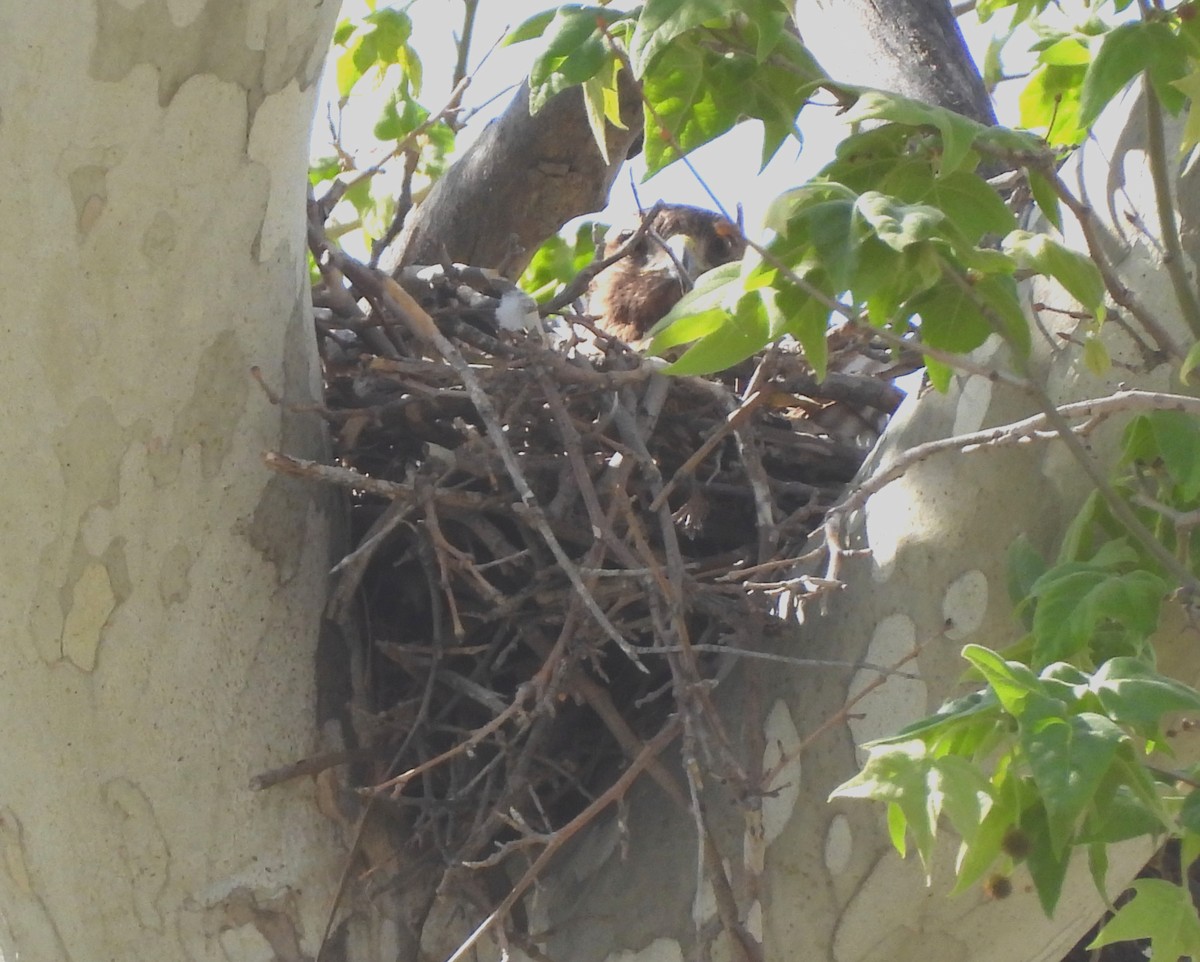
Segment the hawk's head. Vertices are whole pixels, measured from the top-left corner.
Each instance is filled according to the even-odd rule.
[[[684,205],[667,205],[660,208],[630,253],[597,276],[591,287],[588,302],[589,312],[597,317],[597,325],[608,333],[627,341],[638,340],[679,301],[699,275],[712,268],[741,258],[746,246],[739,229],[719,213]],[[614,230],[609,234],[605,254],[611,255],[632,237],[635,230]]]

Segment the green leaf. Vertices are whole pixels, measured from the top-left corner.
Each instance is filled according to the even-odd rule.
[[[534,62],[530,71],[530,111],[535,114],[556,94],[572,86],[580,84],[599,73],[612,56],[598,23],[607,23],[611,15],[605,8],[568,5],[558,9],[546,30],[547,48]]]
[[[1086,647],[1102,629],[1112,624],[1121,626],[1132,643],[1146,640],[1156,630],[1161,603],[1167,592],[1165,583],[1154,574],[1141,570],[1115,574],[1087,564],[1070,563],[1054,567],[1034,585],[1031,594],[1037,601],[1033,622],[1034,664],[1046,664],[1071,657]]]
[[[1058,196],[1051,182],[1041,174],[1032,169],[1026,169],[1026,176],[1032,196],[1037,205],[1050,223],[1061,232],[1062,228],[1062,216]]]
[[[929,356],[925,356],[926,375],[934,389],[941,394],[947,394],[955,372],[953,368]]]
[[[373,42],[375,62],[385,66],[400,63],[412,34],[412,23],[407,14],[394,8],[383,8],[373,12],[366,17],[366,22],[373,26],[368,35]],[[413,88],[419,90],[419,82]]]
[[[1091,59],[1091,55],[1085,43],[1075,36],[1065,36],[1039,51],[1039,59],[1041,63],[1066,66],[1075,65],[1087,65]]]
[[[1188,108],[1180,138],[1179,151],[1181,156],[1187,153],[1200,142],[1200,112],[1197,108],[1197,103],[1200,99],[1200,70],[1191,69],[1184,76],[1171,82],[1173,87],[1186,98]]]
[[[1086,497],[1080,510],[1071,521],[1065,534],[1057,558],[1058,562],[1082,561],[1092,553],[1093,529],[1101,516],[1104,506],[1098,492],[1093,492]]]
[[[1079,124],[1090,128],[1106,105],[1139,73],[1149,70],[1160,98],[1164,87],[1171,90],[1163,100],[1169,109],[1178,109],[1181,94],[1169,85],[1185,75],[1187,63],[1186,47],[1183,42],[1166,23],[1141,21],[1120,25],[1109,32],[1086,73],[1081,90]]]
[[[734,312],[725,323],[703,337],[685,352],[682,357],[664,368],[665,373],[676,375],[703,375],[727,369],[759,351],[769,340],[767,317],[760,298],[754,293],[741,297]]]
[[[526,41],[542,36],[558,12],[558,7],[532,15],[506,35],[501,42],[501,46],[507,46]]]
[[[1094,335],[1089,334],[1083,341],[1083,361],[1088,370],[1096,376],[1101,377],[1105,376],[1111,369],[1112,364],[1111,357],[1104,342]]]
[[[1104,709],[1113,720],[1148,735],[1156,731],[1163,715],[1175,711],[1200,711],[1200,693],[1188,686],[1159,674],[1139,658],[1129,657],[1115,657],[1105,662],[1094,674],[1090,684]]]
[[[660,353],[666,349],[696,340],[712,332],[728,319],[743,293],[740,264],[735,262],[720,266],[698,277],[693,287],[649,332],[654,337],[649,349],[653,353]]]
[[[1007,661],[999,654],[980,645],[971,644],[964,646],[962,654],[984,677],[1006,711],[1015,716],[1023,715],[1031,698],[1045,698],[1045,688],[1029,667],[1018,662]]]
[[[854,209],[857,219],[866,224],[883,243],[897,251],[904,251],[909,247],[942,235],[942,226],[946,218],[944,213],[936,208],[922,204],[904,204],[891,197],[875,191],[869,191],[859,196]]]
[[[1019,811],[1016,805],[1016,793],[1004,791],[993,792],[991,803],[972,836],[969,843],[965,841],[960,850],[957,867],[957,878],[953,894],[958,894],[978,883],[1002,852],[1002,842],[1017,822]]]
[[[980,346],[992,332],[992,327],[983,316],[976,298],[957,284],[945,281],[913,298],[901,308],[901,315],[908,317],[918,313],[921,318],[921,338],[931,347],[955,353],[966,353]]]
[[[339,158],[333,156],[317,159],[310,163],[309,172],[309,180],[311,185],[315,186],[321,183],[332,180],[341,173],[341,164]]]
[[[924,741],[937,758],[956,755],[968,758],[990,755],[998,744],[1012,741],[1011,719],[1004,713],[993,690],[986,688],[947,702],[933,714],[909,726],[890,738],[881,739],[871,743],[898,742],[917,737]]]
[[[1200,855],[1200,833],[1189,829],[1183,834],[1180,847],[1180,865],[1185,871],[1192,866]]]
[[[808,209],[821,203],[841,201],[851,206],[857,198],[856,192],[841,184],[818,181],[814,181],[780,193],[771,203],[764,218],[764,228],[783,235],[789,232],[791,223],[795,218],[803,216]]]
[[[929,165],[918,161],[899,163],[881,182],[878,190],[911,204],[928,204],[940,210],[970,243],[977,243],[986,234],[1004,235],[1015,227],[1015,216],[994,189],[975,173],[963,169],[941,177],[935,177]]]
[[[865,303],[871,325],[882,327],[894,318],[905,301],[938,283],[942,278],[942,267],[936,251],[931,247],[912,247],[902,253],[895,252],[872,235],[862,240],[858,251],[857,268],[850,281],[850,287],[855,303]]]
[[[796,121],[812,83],[824,75],[798,43],[787,45],[793,59],[777,64],[778,54],[765,64],[759,64],[751,53],[723,50],[689,36],[663,50],[642,79],[645,98],[654,109],[646,115],[646,151],[647,177],[680,158],[676,146],[686,153],[731,129],[739,121],[750,118],[760,119],[764,126],[764,164],[790,134],[797,134]],[[798,67],[797,58],[808,62]]]
[[[1122,437],[1122,464],[1149,464],[1157,460],[1159,456],[1157,439],[1149,417],[1143,414],[1133,417],[1125,428]]]
[[[1014,605],[1018,605],[1028,597],[1038,579],[1043,576],[1047,568],[1046,561],[1024,533],[1020,533],[1010,544],[1006,556],[1007,582],[1009,597]]]
[[[1087,135],[1087,128],[1081,124],[1079,116],[1080,92],[1085,71],[1082,66],[1045,65],[1034,71],[1019,98],[1020,124],[1027,128],[1044,131],[1049,144],[1071,146],[1081,143]]]
[[[953,758],[936,759],[930,755],[921,741],[872,746],[868,750],[868,759],[859,773],[833,791],[829,798],[868,798],[889,803],[888,823],[894,846],[904,855],[906,829],[914,838],[919,856],[928,875],[940,815],[945,811],[955,825],[972,837],[971,825],[977,824],[989,797],[987,784],[975,768],[963,759]]]
[[[1106,879],[1109,862],[1108,853],[1108,847],[1106,843],[1093,843],[1087,848],[1089,869],[1093,882],[1098,892],[1107,893],[1108,889]]]
[[[550,238],[542,244],[534,254],[529,265],[518,280],[519,286],[541,303],[550,299],[564,285],[570,282],[592,259],[595,251],[594,232],[596,225],[591,222],[584,222],[577,227],[572,238],[568,239],[560,234]]]
[[[673,311],[655,325],[656,330],[668,321],[670,323],[655,335],[647,349],[648,354],[660,355],[673,347],[694,342],[711,334],[729,324],[732,318],[731,310],[721,305],[678,314]]]
[[[735,0],[648,0],[643,8],[630,45],[629,55],[636,75],[640,77],[646,73],[647,68],[659,53],[670,46],[672,41],[686,32],[705,26],[722,26],[738,9],[739,5]]]
[[[1074,839],[1076,825],[1127,737],[1120,727],[1103,715],[1089,711],[1063,718],[1044,718],[1035,725],[1021,725],[1021,742],[1045,807],[1049,837],[1057,856],[1065,853]]]
[[[902,808],[897,803],[888,803],[886,809],[886,819],[889,838],[893,846],[903,859],[907,856],[907,819]]]
[[[934,764],[938,777],[937,787],[942,796],[941,809],[965,845],[975,844],[984,814],[990,807],[992,802],[990,782],[971,760],[955,755],[946,755],[935,759]]]
[[[1188,890],[1161,879],[1139,879],[1130,884],[1135,896],[1118,910],[1087,948],[1097,949],[1115,942],[1143,939],[1149,939],[1151,953],[1156,962],[1174,962],[1181,957],[1200,958],[1200,922]]]
[[[1021,357],[1028,357],[1032,344],[1030,324],[1020,302],[1016,285],[1011,277],[1003,275],[990,275],[978,278],[973,289],[975,294],[989,310],[993,328],[1002,335],[1011,349]]]
[[[1002,249],[1016,260],[1019,267],[1050,276],[1059,282],[1082,306],[1099,320],[1103,320],[1105,287],[1099,270],[1093,260],[1067,247],[1044,234],[1035,234],[1021,229],[1009,233],[1002,242]]]
[[[1200,364],[1200,342],[1196,342],[1189,350],[1182,364],[1179,376],[1182,383],[1188,384],[1192,373]],[[1200,118],[1200,112],[1196,115]]]
[[[401,91],[396,91],[388,100],[380,117],[373,130],[374,136],[381,141],[400,141],[410,134],[428,119],[429,115],[427,110],[410,97],[402,96]]]
[[[845,119],[849,123],[858,123],[865,120],[886,120],[914,127],[932,127],[940,133],[942,141],[942,154],[938,173],[943,176],[953,173],[962,167],[977,136],[985,129],[983,125],[946,108],[936,107],[894,94],[864,89]]]
[[[1041,804],[1034,803],[1023,812],[1021,824],[1029,839],[1029,854],[1025,862],[1035,886],[1041,906],[1047,916],[1052,915],[1059,899],[1072,851],[1070,847],[1060,852],[1052,843],[1046,811]]]
[[[355,85],[362,78],[363,70],[359,65],[358,59],[355,55],[362,42],[361,36],[353,45],[337,58],[335,71],[336,81],[340,99],[344,103]]]
[[[807,190],[791,191],[777,199],[768,214],[769,226],[777,235],[768,246],[774,258],[797,273],[805,275],[819,265],[823,274],[822,287],[837,294],[847,288],[856,269],[858,254],[865,232],[855,221],[854,195],[840,185],[814,184]]]
[[[768,315],[778,315],[778,320],[772,319],[770,334],[771,341],[790,333],[798,341],[808,362],[812,365],[815,377],[820,381],[825,377],[828,360],[828,346],[827,339],[829,310],[827,306],[793,284],[784,282],[774,293],[773,302],[768,308]],[[820,271],[806,278],[818,288],[822,287]]]
[[[1132,752],[1122,749],[1104,782],[1094,796],[1093,807],[1077,837],[1077,844],[1098,844],[1104,846],[1134,838],[1161,834],[1173,825],[1165,816],[1156,787],[1146,774],[1146,769],[1140,760],[1131,760]]]
[[[1200,495],[1200,424],[1195,417],[1180,411],[1153,411],[1148,416],[1148,422],[1153,432],[1157,448],[1172,479],[1180,487],[1179,496],[1184,501],[1190,501]]]
[[[912,129],[902,124],[881,124],[850,134],[835,147],[835,159],[819,171],[816,181],[842,184],[854,194],[873,189],[879,189],[886,178],[903,163],[922,163],[929,168],[933,162],[933,138],[914,138]]]
[[[623,64],[616,58],[612,57],[608,59],[608,69],[603,69],[596,75],[583,81],[584,102],[589,125],[596,143],[606,164],[610,164],[607,123],[624,130],[627,126],[621,117],[619,79]]]

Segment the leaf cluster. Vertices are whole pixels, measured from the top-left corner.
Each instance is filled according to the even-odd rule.
[[[408,180],[417,175],[431,183],[444,173],[455,142],[456,128],[445,118],[436,118],[422,102],[423,64],[413,41],[413,23],[406,11],[390,7],[376,7],[372,1],[368,14],[360,20],[342,20],[336,27],[333,39],[334,68],[339,99],[335,114],[328,119],[338,145],[336,154],[311,161],[309,181],[314,188],[323,184],[331,188],[343,177],[338,196],[353,209],[356,219],[333,235],[362,226],[369,240],[382,236],[396,211],[395,187],[379,186],[372,175],[379,172],[378,166],[363,170],[352,149],[342,146],[341,114],[356,93],[368,88],[388,91],[372,129],[374,155],[388,157],[408,151],[413,159],[408,165]]]
[[[1009,589],[1023,637],[1002,653],[974,644],[962,651],[978,688],[890,738],[871,743],[863,770],[833,792],[833,797],[874,799],[886,803],[893,844],[903,854],[911,840],[928,871],[937,834],[948,824],[961,839],[956,864],[957,892],[996,877],[1009,878],[1018,862],[1027,868],[1046,913],[1054,911],[1073,852],[1082,848],[1097,886],[1104,894],[1108,845],[1144,835],[1179,837],[1185,867],[1200,854],[1200,766],[1174,772],[1159,766],[1171,756],[1164,729],[1176,713],[1200,711],[1200,691],[1157,672],[1152,641],[1172,584],[1155,560],[1129,537],[1098,496],[1091,497],[1072,523],[1052,564],[1021,537],[1009,549]],[[1180,412],[1160,411],[1135,418],[1125,431],[1118,488],[1176,554],[1191,558],[1192,528],[1178,525],[1179,514],[1200,508],[1200,425]],[[1186,889],[1159,879],[1136,882],[1134,899],[1117,912],[1093,945],[1131,938],[1151,938],[1155,957],[1175,959],[1200,947],[1200,925]]]
[[[1096,318],[1104,317],[1104,285],[1094,262],[1051,237],[1017,229],[1015,216],[977,170],[984,153],[1044,159],[1044,149],[1031,136],[990,128],[956,114],[891,94],[841,87],[857,99],[847,119],[857,125],[873,124],[844,139],[835,158],[814,180],[782,195],[771,207],[765,225],[774,234],[766,244],[748,254],[736,272],[727,268],[683,299],[660,326],[652,349],[660,350],[695,341],[693,348],[671,367],[677,373],[704,373],[736,362],[784,336],[797,340],[819,376],[824,376],[828,321],[832,313],[906,337],[919,330],[920,344],[941,352],[967,353],[997,334],[1022,358],[1030,351],[1029,324],[1017,293],[1016,278],[1038,272],[1053,277]],[[936,387],[946,387],[951,368],[927,357],[927,370]],[[1037,194],[1049,217],[1059,217],[1054,191],[1048,187]],[[1034,162],[1027,176],[1041,178]]]

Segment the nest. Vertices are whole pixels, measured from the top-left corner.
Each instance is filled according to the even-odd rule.
[[[857,470],[900,395],[883,363],[872,373],[832,373],[819,385],[800,355],[780,346],[717,378],[669,377],[662,364],[601,335],[577,314],[545,324],[542,333],[506,332],[496,323],[520,296],[508,283],[479,271],[450,267],[407,272],[399,283],[331,252],[334,261],[375,309],[370,319],[326,288],[316,315],[327,387],[326,414],[336,432],[336,467],[273,459],[276,467],[337,483],[352,491],[353,549],[339,565],[331,609],[335,620],[354,619],[365,641],[354,679],[352,778],[403,822],[405,835],[450,865],[489,864],[561,837],[619,795],[682,725],[719,726],[709,695],[743,653],[754,651],[800,600],[833,586],[802,571],[804,545]],[[863,367],[863,343],[836,344],[832,367]]]

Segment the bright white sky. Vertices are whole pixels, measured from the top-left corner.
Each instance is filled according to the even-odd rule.
[[[761,128],[754,121],[737,126],[730,134],[690,155],[692,163],[731,213],[740,202],[745,208],[747,229],[753,234],[772,198],[809,178],[828,160],[844,129],[832,109],[809,106],[801,117],[806,142],[801,150],[793,140],[786,143],[767,169],[760,174]],[[493,46],[514,26],[554,4],[543,0],[480,0],[471,52],[471,66],[478,69],[464,100],[468,108],[480,107],[493,97],[459,136],[460,148],[465,148],[476,133],[506,105],[511,95],[499,92],[520,82],[538,48],[537,41],[502,48]],[[456,53],[452,33],[461,28],[462,4],[456,0],[413,0],[408,11],[414,22],[413,46],[419,51],[424,67],[423,104],[437,111],[449,96]],[[682,163],[677,163],[648,182],[639,183],[645,171],[635,161],[631,166],[641,200],[646,207],[658,199],[714,207],[702,187]],[[370,142],[370,132],[382,104],[383,93],[379,99],[361,97],[344,118],[347,145]],[[609,210],[595,218],[610,222],[629,220],[637,211],[627,167],[613,191]],[[976,58],[981,59],[994,24],[982,28],[963,22]],[[331,154],[323,107],[313,137],[313,156]],[[345,0],[342,17],[360,17],[366,12],[366,0]],[[336,99],[336,92],[327,76],[325,100]],[[617,9],[630,4],[612,3]],[[364,131],[358,139],[353,131]]]

